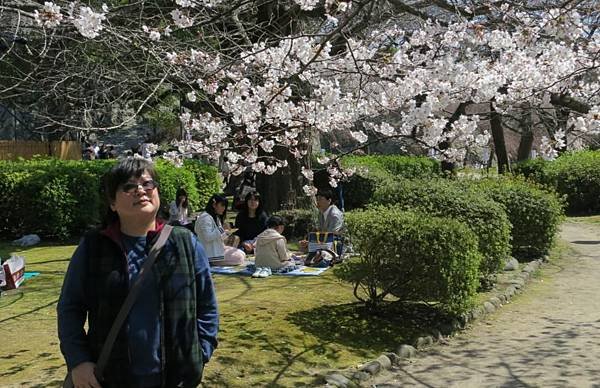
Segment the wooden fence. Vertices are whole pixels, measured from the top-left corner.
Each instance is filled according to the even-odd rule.
[[[0,140],[0,160],[14,160],[21,157],[25,159],[29,159],[36,155],[45,156],[49,156],[64,160],[80,160],[82,157],[82,150],[80,141],[52,141],[48,142],[36,141],[8,141]]]

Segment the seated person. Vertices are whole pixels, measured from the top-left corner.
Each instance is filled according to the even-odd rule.
[[[234,233],[240,237],[240,247],[248,254],[254,252],[256,237],[266,229],[267,213],[263,210],[259,192],[251,191],[245,197],[241,210],[236,217],[234,227],[239,229]]]
[[[223,224],[226,214],[228,200],[225,196],[218,194],[214,194],[209,200],[204,211],[198,217],[196,221],[194,230],[203,246],[211,265],[227,266],[234,265],[240,265],[244,263],[246,257],[245,253],[235,247],[225,245],[224,241],[230,236],[229,232],[225,230]]]
[[[183,226],[187,227],[193,231],[193,227],[191,227],[191,223],[188,217],[189,214],[188,197],[186,190],[183,188],[179,188],[176,193],[176,200],[170,203],[169,210],[169,221],[170,225]]]
[[[287,249],[287,243],[286,239],[282,234],[285,226],[283,218],[278,216],[271,216],[267,222],[267,229],[257,236],[255,252],[255,263],[257,271],[253,277],[265,277],[263,276],[257,276],[261,269],[268,269],[268,275],[271,271],[276,272],[287,272],[296,269],[295,263],[290,253]]]
[[[316,195],[316,202],[319,213],[319,220],[318,231],[333,233],[338,243],[338,250],[335,252],[322,252],[325,254],[315,257],[319,261],[322,259],[331,263],[334,259],[338,259],[333,255],[341,256],[342,252],[342,240],[345,227],[344,224],[344,215],[333,202],[333,193],[329,190],[319,190]],[[308,240],[303,240],[299,242],[300,248],[305,251],[308,250]],[[308,255],[306,265],[311,265],[315,263],[310,261],[312,255]]]
[[[330,232],[339,235],[343,234],[344,224],[344,217],[342,211],[338,209],[336,205],[333,202],[333,195],[331,190],[319,190],[316,195],[317,207],[319,211],[319,231],[324,232]]]

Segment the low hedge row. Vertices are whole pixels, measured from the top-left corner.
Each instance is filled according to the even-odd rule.
[[[422,301],[439,304],[447,312],[458,313],[465,311],[471,304],[478,282],[478,270],[481,259],[476,235],[464,224],[453,219],[432,217],[423,213],[404,212],[399,208],[374,207],[368,210],[347,213],[347,223],[358,257],[348,260],[334,269],[335,276],[354,285],[354,292],[356,297],[375,309],[390,294],[403,301]]]
[[[523,175],[536,182],[553,188],[558,194],[566,196],[568,214],[600,214],[600,151],[580,151],[563,154],[554,161],[546,161],[539,159],[524,162],[517,165],[514,172],[518,174]]]
[[[488,278],[499,270],[511,252],[511,225],[505,211],[500,205],[489,198],[466,190],[454,181],[446,179],[432,179],[428,180],[398,180],[379,187],[375,193],[373,200],[375,204],[400,207],[405,210],[416,210],[434,216],[451,218],[466,223],[479,239],[479,249],[483,256],[480,265],[479,271],[484,278]]]
[[[312,210],[308,209],[295,209],[291,210],[281,210],[273,214],[283,217],[285,221],[285,228],[283,234],[288,239],[305,239],[309,231],[316,230],[318,223],[318,214],[316,209]]]
[[[341,159],[343,167],[362,167],[379,168],[396,177],[401,177],[411,179],[420,178],[435,177],[441,175],[441,165],[439,161],[431,158],[414,156],[388,155],[369,155],[365,156],[347,156]]]
[[[556,232],[563,216],[563,202],[554,192],[543,189],[524,180],[519,178],[500,177],[496,179],[485,179],[477,181],[463,181],[459,183],[464,186],[469,186],[475,195],[483,193],[504,207],[505,211],[512,226],[512,255],[520,260],[525,260],[539,257],[548,253],[553,243]]]
[[[378,187],[398,178],[427,178],[436,177],[441,174],[441,169],[439,161],[424,157],[405,156],[393,155],[370,155],[366,156],[349,156],[342,158],[341,163],[343,167],[352,167],[356,169],[355,173],[348,181],[343,183],[345,206],[345,210],[350,210],[364,207],[369,203],[377,188]]]
[[[64,161],[52,159],[36,159],[24,161],[0,161],[0,191],[4,199],[0,202],[0,234],[10,237],[15,237],[34,232],[42,237],[63,238],[80,235],[85,229],[100,222],[104,198],[100,193],[101,177],[116,161],[112,160],[82,161]],[[204,170],[206,180],[202,183],[197,174],[185,168],[178,168],[165,161],[158,161],[156,165],[161,185],[161,201],[163,209],[174,198],[177,187],[185,187],[189,194],[192,208],[200,208],[208,200],[207,196],[201,197],[197,187],[219,187],[217,169],[211,166],[194,165],[199,170]]]

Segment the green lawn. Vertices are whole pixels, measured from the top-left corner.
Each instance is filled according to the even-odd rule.
[[[412,338],[426,322],[409,318],[406,312],[389,310],[385,316],[371,316],[354,303],[351,286],[338,282],[329,269],[323,276],[305,278],[273,276],[266,279],[219,275],[214,276],[220,307],[221,318],[220,345],[205,370],[205,386],[314,386],[317,372],[357,365],[393,349],[407,338]],[[0,386],[58,386],[62,380],[65,370],[56,335],[56,305],[67,264],[76,245],[58,245],[46,244],[19,251],[27,260],[27,271],[40,271],[41,275],[29,280],[18,290],[4,293],[0,299],[0,329],[2,333],[2,343],[0,355]],[[0,257],[4,258],[16,249],[6,243],[0,243]]]

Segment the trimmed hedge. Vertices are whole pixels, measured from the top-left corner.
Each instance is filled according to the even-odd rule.
[[[517,163],[512,166],[513,174],[517,176],[522,176],[528,179],[538,183],[546,183],[547,181],[545,170],[551,162],[541,158],[536,158],[523,161]]]
[[[484,179],[479,181],[461,182],[470,186],[475,193],[483,193],[504,207],[512,227],[512,255],[520,260],[535,258],[547,254],[552,246],[557,229],[562,219],[563,211],[563,203],[554,192],[546,191],[522,179],[514,178],[500,177],[496,179]]]
[[[279,211],[274,214],[284,218],[285,222],[284,236],[288,239],[303,239],[307,237],[308,232],[316,229],[318,222],[318,213],[316,210],[304,209],[296,209],[292,210],[283,210]]]
[[[451,219],[432,217],[421,213],[405,212],[397,208],[374,207],[368,210],[347,213],[346,219],[353,245],[359,257],[348,260],[334,269],[335,275],[340,279],[354,284],[355,296],[373,308],[377,308],[387,295],[392,294],[402,301],[422,301],[438,303],[442,309],[452,313],[460,313],[468,309],[476,292],[481,255],[478,250],[477,237],[467,226],[460,222]]]
[[[358,167],[355,173],[350,177],[348,181],[342,183],[344,200],[344,210],[351,210],[359,208],[363,208],[371,202],[372,198],[378,187],[393,181],[393,176],[379,167]]]
[[[439,161],[424,157],[405,156],[393,155],[369,155],[365,156],[347,156],[341,159],[342,166],[356,168],[356,172],[348,181],[343,183],[345,209],[350,210],[364,207],[371,202],[372,197],[379,186],[384,185],[393,180],[399,177],[406,178],[422,178],[435,177],[440,175],[441,169]]]
[[[431,158],[414,156],[388,155],[369,155],[365,156],[347,156],[342,159],[342,165],[345,167],[359,166],[380,168],[392,175],[396,177],[401,177],[410,179],[434,177],[441,175],[441,165],[439,161]]]
[[[398,206],[403,209],[419,211],[434,216],[452,218],[467,224],[479,239],[479,248],[484,257],[480,265],[480,273],[484,278],[488,278],[500,269],[511,251],[510,237],[511,225],[504,210],[500,205],[480,194],[473,193],[460,186],[460,182],[443,179],[432,179],[430,180],[400,180],[380,187],[376,192],[373,199],[374,204],[390,206]]]
[[[222,180],[217,168],[212,165],[208,165],[198,160],[192,159],[184,159],[184,168],[193,174],[195,181],[195,186],[198,196],[198,203],[193,203],[193,208],[199,210],[204,209],[208,201],[213,194],[222,192],[221,185],[222,187]]]
[[[583,214],[600,214],[600,151],[581,151],[566,153],[553,161],[546,161],[542,159],[536,159],[520,163],[516,166],[515,173],[526,177],[542,185],[553,188],[559,195],[566,196],[567,212],[574,215]]]
[[[35,159],[23,161],[0,161],[0,191],[3,197],[0,203],[0,234],[9,237],[18,237],[24,234],[34,233],[47,238],[66,238],[79,235],[88,228],[100,223],[104,198],[100,195],[101,177],[109,168],[115,164],[117,160],[73,161],[64,161],[53,159]],[[182,186],[187,189],[192,203],[199,207],[200,196],[195,186],[218,187],[214,166],[205,166],[207,180],[213,175],[215,181],[206,180],[203,184],[196,175],[185,168],[178,168],[165,161],[157,161],[156,166],[161,185],[161,207],[167,206],[174,198],[177,187]],[[204,167],[198,166],[198,171]]]
[[[581,151],[583,152],[569,153],[565,154],[548,164],[544,170],[545,176],[544,183],[554,187],[559,194],[566,195],[568,206],[568,212],[571,214],[596,214],[600,213],[600,151]]]

